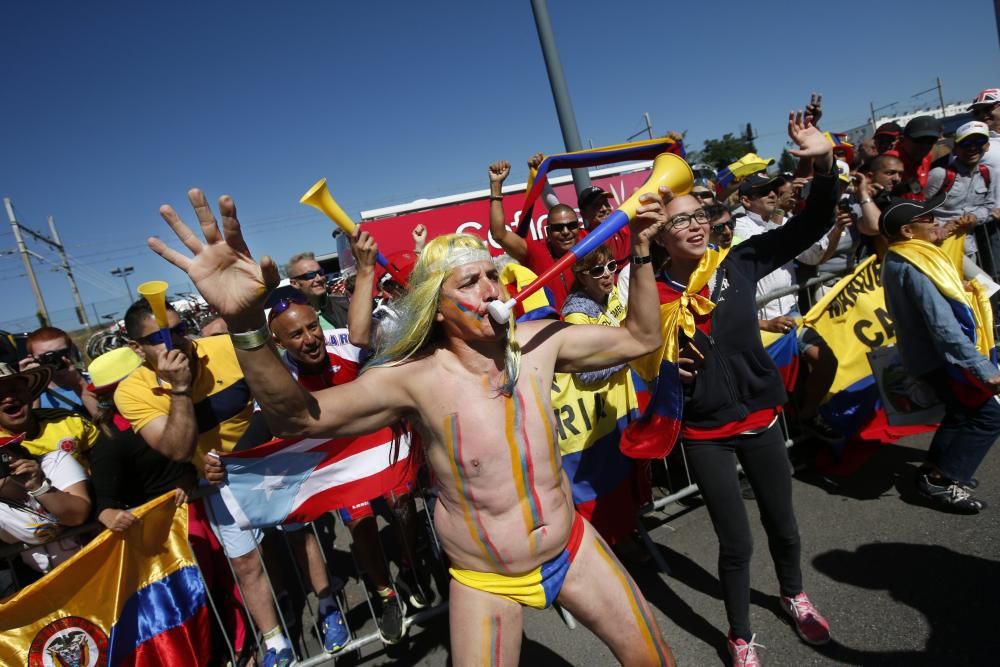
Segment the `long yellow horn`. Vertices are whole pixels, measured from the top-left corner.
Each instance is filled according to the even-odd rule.
[[[325,214],[346,234],[353,234],[356,225],[333,198],[329,191],[326,178],[322,178],[313,185],[300,199],[300,203],[312,206]]]
[[[172,343],[167,319],[166,298],[166,293],[169,286],[165,281],[154,280],[145,282],[138,286],[137,291],[149,304],[161,333],[161,337],[167,349],[172,349]]]

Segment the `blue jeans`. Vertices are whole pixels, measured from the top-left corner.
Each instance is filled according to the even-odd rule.
[[[935,372],[923,378],[936,389],[945,406],[945,415],[932,441],[926,461],[937,467],[941,474],[954,481],[964,483],[970,481],[989,450],[1000,435],[1000,402],[997,397],[992,397],[977,408],[966,407],[957,401],[947,390],[947,383]]]

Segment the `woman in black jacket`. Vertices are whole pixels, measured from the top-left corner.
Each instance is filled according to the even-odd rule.
[[[808,642],[821,645],[830,639],[828,625],[802,591],[799,536],[791,501],[791,475],[784,440],[776,419],[787,398],[779,373],[760,341],[756,301],[756,281],[791,260],[827,232],[832,224],[837,194],[837,179],[830,142],[801,113],[789,116],[789,135],[800,147],[793,155],[812,159],[816,174],[805,210],[783,226],[734,246],[699,293],[715,305],[708,313],[703,300],[694,317],[696,331],[690,338],[681,333],[681,378],[685,384],[682,434],[686,457],[707,506],[720,543],[719,575],[730,628],[728,646],[734,665],[747,666],[760,664],[749,619],[749,565],[753,541],[736,470],[737,459],[742,465],[756,496],[780,583],[782,607],[793,617],[799,634]],[[685,297],[689,303],[697,299],[687,287],[708,249],[709,223],[698,199],[682,195],[667,204],[668,222],[655,238],[669,256],[657,280],[662,303]]]

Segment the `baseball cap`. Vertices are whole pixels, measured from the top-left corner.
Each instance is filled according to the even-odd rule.
[[[919,217],[936,209],[944,203],[947,193],[942,191],[929,200],[920,202],[906,199],[892,198],[887,206],[883,209],[879,219],[879,229],[882,234],[891,237],[897,234],[902,226],[911,222],[914,218]]]
[[[735,162],[729,165],[728,168],[736,179],[741,179],[765,170],[776,161],[772,158],[765,160],[755,153],[748,153]]]
[[[902,129],[899,124],[893,121],[892,121],[881,124],[874,132],[874,136],[884,135],[894,137],[899,137],[902,133]]]
[[[939,120],[931,116],[925,115],[915,117],[908,122],[904,130],[904,135],[912,139],[929,138],[937,138],[941,136],[942,126]]]
[[[590,208],[601,198],[611,198],[612,194],[605,191],[601,188],[597,186],[589,186],[581,191],[578,197],[578,205],[581,211]]]
[[[955,142],[958,143],[971,136],[980,135],[989,138],[989,128],[985,123],[978,121],[970,121],[960,126],[956,131]]]
[[[1000,104],[1000,88],[989,88],[981,91],[971,105],[966,109],[970,111],[979,106],[992,106]]]
[[[746,178],[740,183],[739,192],[740,196],[748,196],[755,191],[759,193],[765,193],[777,186],[779,179],[777,176],[769,176],[764,172],[752,174]]]
[[[408,281],[409,277],[415,266],[419,258],[413,251],[401,251],[388,255],[386,258],[388,264],[404,279]],[[380,271],[378,275],[377,286],[382,286],[394,278],[385,267],[379,267]],[[373,286],[373,290],[377,291],[377,287]]]

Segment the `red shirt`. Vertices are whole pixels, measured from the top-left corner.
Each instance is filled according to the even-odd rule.
[[[538,276],[558,261],[552,256],[549,246],[545,240],[526,239],[527,252],[524,265]],[[561,311],[563,305],[575,282],[571,266],[565,268],[558,276],[546,285],[551,291],[554,301],[554,306],[557,311]],[[577,241],[582,240],[587,235],[586,231],[581,229],[578,233]]]
[[[903,184],[913,182],[919,183],[919,192],[912,191],[903,193],[901,198],[919,201],[925,200],[923,192],[927,185],[928,176],[933,160],[933,150],[918,162],[897,149],[886,151],[885,155],[893,155],[899,158],[905,168],[901,176]]]

